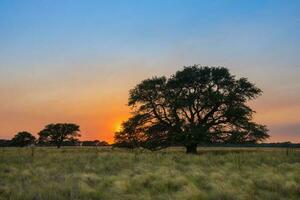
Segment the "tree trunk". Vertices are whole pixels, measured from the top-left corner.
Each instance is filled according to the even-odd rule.
[[[188,144],[190,145],[186,145],[186,153],[189,154],[197,154],[197,144]]]
[[[60,148],[62,146],[63,140],[61,137],[57,142],[57,148]]]

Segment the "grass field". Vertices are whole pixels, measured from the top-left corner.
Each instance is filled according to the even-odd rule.
[[[0,199],[118,199],[122,200],[145,199],[214,199],[265,199],[300,199],[300,150],[257,148],[242,148],[238,149],[228,148],[202,148],[199,155],[186,155],[183,149],[174,148],[159,152],[151,152],[140,150],[133,151],[107,148],[64,148],[60,149],[50,148],[1,148],[0,153]]]

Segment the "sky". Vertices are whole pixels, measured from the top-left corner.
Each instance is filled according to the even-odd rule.
[[[186,66],[195,64],[226,67],[238,77],[246,77],[265,92],[262,96],[250,103],[256,112],[255,121],[267,125],[270,130],[271,137],[267,142],[280,142],[285,141],[300,142],[300,1],[296,0],[145,0],[113,0],[107,1],[90,0],[0,0],[0,138],[10,138],[19,131],[25,130],[36,134],[48,123],[70,122],[80,124],[82,139],[89,140],[98,139],[113,142],[113,134],[119,127],[121,122],[127,119],[130,111],[127,105],[128,91],[142,80],[153,76],[170,75]]]

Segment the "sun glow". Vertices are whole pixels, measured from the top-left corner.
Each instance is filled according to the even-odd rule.
[[[118,123],[115,123],[114,127],[114,131],[117,132],[121,131],[122,129],[121,123],[120,122],[116,122]]]

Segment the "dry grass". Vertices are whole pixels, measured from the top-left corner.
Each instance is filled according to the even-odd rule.
[[[244,148],[237,149],[233,148],[201,148],[202,155],[187,155],[179,148],[174,148],[159,152],[150,152],[142,150],[130,151],[126,150],[101,148],[64,148],[60,149],[48,148],[37,148],[33,151],[29,148],[2,148],[0,152],[0,199],[123,199],[164,199],[248,199],[300,199],[300,150]]]

